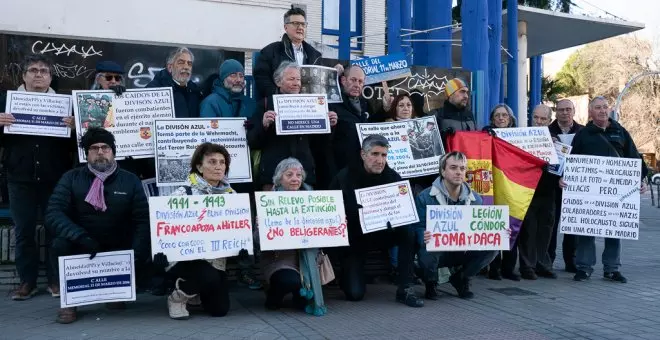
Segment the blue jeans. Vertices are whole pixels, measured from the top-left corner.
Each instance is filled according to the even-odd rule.
[[[585,272],[590,275],[593,271],[593,267],[596,263],[596,254],[595,237],[589,236],[577,236],[577,244],[575,261],[577,269]],[[605,247],[602,254],[603,272],[611,272],[618,271],[621,264],[621,244],[620,239],[605,238]]]

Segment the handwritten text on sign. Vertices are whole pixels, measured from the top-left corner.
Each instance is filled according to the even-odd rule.
[[[566,160],[563,180],[567,183],[567,187],[563,189],[560,227],[561,233],[623,239],[639,239],[639,220],[641,173],[641,160],[621,158],[578,155],[569,155]]]
[[[349,245],[346,227],[346,216],[341,191],[277,191],[273,192],[255,192],[261,250],[276,250],[329,247],[345,246]]]
[[[8,91],[6,107],[0,108],[13,115],[16,121],[12,124],[4,127],[4,133],[9,134],[36,135],[68,138],[70,135],[70,128],[63,122],[62,118],[70,116],[72,103],[71,96],[55,94],[15,91]]]
[[[84,254],[68,256],[62,256],[58,258],[59,267],[60,297],[60,304],[62,308],[102,303],[128,301],[136,301],[136,293],[134,259],[133,250],[123,250],[110,252],[98,253],[94,259],[90,260],[88,254]]]
[[[393,228],[414,223],[419,222],[419,218],[414,201],[413,194],[408,180],[394,183],[360,189],[355,190],[357,203],[363,207],[359,212],[360,221],[363,233],[368,233],[386,229],[388,221]]]
[[[426,228],[432,235],[431,241],[427,245],[427,251],[456,251],[479,250],[509,250],[509,211],[508,206],[445,206],[436,205],[427,207],[426,218]]]
[[[149,197],[152,254],[164,253],[170,261],[181,261],[201,259],[212,259],[236,256],[241,249],[246,249],[249,253],[253,252],[252,228],[249,194],[227,194],[225,195],[204,195],[153,197]]]
[[[493,129],[499,138],[501,138],[513,145],[551,164],[557,164],[559,163],[554,144],[550,133],[547,127],[523,127],[519,128],[503,128]]]
[[[330,133],[330,127],[328,115],[328,108],[326,94],[310,94],[290,95],[273,95],[274,109],[276,113],[276,135],[283,135],[306,134],[321,134]]]

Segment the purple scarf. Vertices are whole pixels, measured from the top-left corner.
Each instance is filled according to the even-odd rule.
[[[117,167],[117,163],[113,161],[113,165],[108,170],[104,172],[100,172],[95,169],[88,163],[88,168],[95,176],[92,185],[89,190],[85,199],[85,201],[92,205],[97,211],[101,211],[105,212],[107,208],[104,197],[104,182],[110,175],[116,171]]]

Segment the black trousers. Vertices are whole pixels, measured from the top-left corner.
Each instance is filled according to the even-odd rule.
[[[504,251],[498,252],[497,256],[491,261],[489,270],[494,271],[496,270],[502,273],[513,273],[517,261],[518,255],[518,240],[517,238],[513,248],[509,251]]]
[[[267,295],[267,298],[270,303],[280,304],[286,295],[292,294],[294,301],[301,299],[299,292],[302,287],[300,276],[300,273],[292,269],[285,268],[287,269],[279,269],[272,274],[269,281],[269,287]]]
[[[194,295],[199,294],[203,309],[212,316],[217,317],[225,316],[228,312],[230,307],[229,291],[226,273],[213,267],[208,261],[200,260],[177,262],[166,274],[174,280],[180,278],[186,281],[179,282],[179,289],[188,295]]]
[[[559,229],[559,225],[561,221],[561,208],[562,192],[560,188],[556,194],[557,198],[555,204],[555,218],[553,231],[551,241],[549,245],[548,252],[551,263],[554,263],[556,256],[556,252]],[[564,234],[562,244],[562,254],[566,268],[567,267],[575,266],[575,257],[577,245],[577,235]]]
[[[548,250],[551,239],[554,226],[555,212],[555,202],[554,197],[535,196],[532,201],[524,219],[519,238],[520,268],[520,272],[540,270],[552,270],[552,263],[548,254]]]
[[[340,285],[346,296],[347,300],[352,301],[359,301],[363,299],[366,292],[366,282],[365,267],[367,255],[369,250],[374,249],[387,250],[393,246],[398,246],[398,262],[399,274],[397,283],[400,290],[409,287],[412,281],[413,271],[413,261],[415,244],[413,228],[403,226],[390,230],[384,230],[360,235],[352,239],[349,247],[338,248],[341,267]]]

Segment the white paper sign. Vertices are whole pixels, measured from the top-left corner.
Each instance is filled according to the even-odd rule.
[[[252,182],[252,167],[250,161],[250,150],[247,144],[246,134],[244,126],[245,118],[196,118],[194,119],[179,119],[155,120],[156,131],[155,135],[156,151],[156,173],[158,186],[184,185],[189,174],[191,158],[197,146],[205,142],[217,144],[224,146],[230,154],[231,159],[229,172],[227,179],[229,183]]]
[[[369,136],[377,134],[386,137],[390,145],[388,152],[387,164],[404,178],[410,178],[433,174],[437,175],[439,167],[439,159],[445,152],[435,116],[393,122],[356,124],[360,143]]]
[[[202,195],[155,197],[149,197],[152,255],[162,252],[166,255],[169,261],[182,261],[202,259],[212,259],[236,256],[242,248],[253,254],[252,225],[249,194],[224,194],[222,195]]]
[[[569,185],[563,191],[561,212],[560,229],[562,233],[580,235],[637,240],[639,236],[640,189],[641,183],[641,160],[624,158],[577,155],[571,155],[566,158],[563,180]]]
[[[276,250],[349,246],[342,191],[324,191],[283,191],[255,192],[260,241],[261,250]]]
[[[549,131],[548,127],[523,127],[519,128],[499,128],[493,129],[498,137],[523,150],[551,164],[558,164],[558,159],[553,142],[552,137]]]
[[[118,251],[99,253],[91,261],[88,254],[84,254],[59,257],[60,301],[61,308],[80,306],[101,303],[132,301],[136,301],[136,293],[134,259],[133,249]]]
[[[357,204],[363,206],[359,211],[360,223],[364,234],[377,231],[387,229],[387,222],[390,222],[392,228],[419,222],[419,218],[414,201],[413,193],[408,180],[398,182],[355,190]]]
[[[324,94],[286,94],[282,95],[273,95],[274,109],[276,113],[276,135],[321,134],[330,133],[330,123],[329,123],[327,99]]]
[[[131,89],[118,96],[111,90],[97,90],[73,91],[73,103],[77,134],[81,136],[91,127],[102,127],[113,133],[116,140],[117,160],[130,156],[136,159],[154,157],[154,142],[152,137],[154,128],[154,119],[174,118],[174,106],[172,94],[172,88],[146,88],[144,89]],[[86,156],[83,149],[78,148],[80,162],[86,162]]]
[[[70,116],[72,104],[71,96],[58,94],[17,91],[7,91],[7,98],[5,112],[12,114],[16,121],[11,125],[4,127],[4,134],[34,135],[69,138],[71,132],[69,127],[61,119]]]
[[[426,213],[426,230],[432,233],[431,241],[427,245],[427,251],[463,251],[486,250],[509,250],[509,206],[490,206],[428,205]]]
[[[557,135],[559,140],[563,143],[566,144],[571,145],[573,140],[575,136],[575,134],[560,134],[558,135]]]
[[[562,176],[564,170],[566,157],[571,154],[572,147],[571,145],[558,142],[554,142],[554,144],[557,154],[559,162],[558,164],[552,164],[548,166],[548,173],[554,174],[558,176]]]

